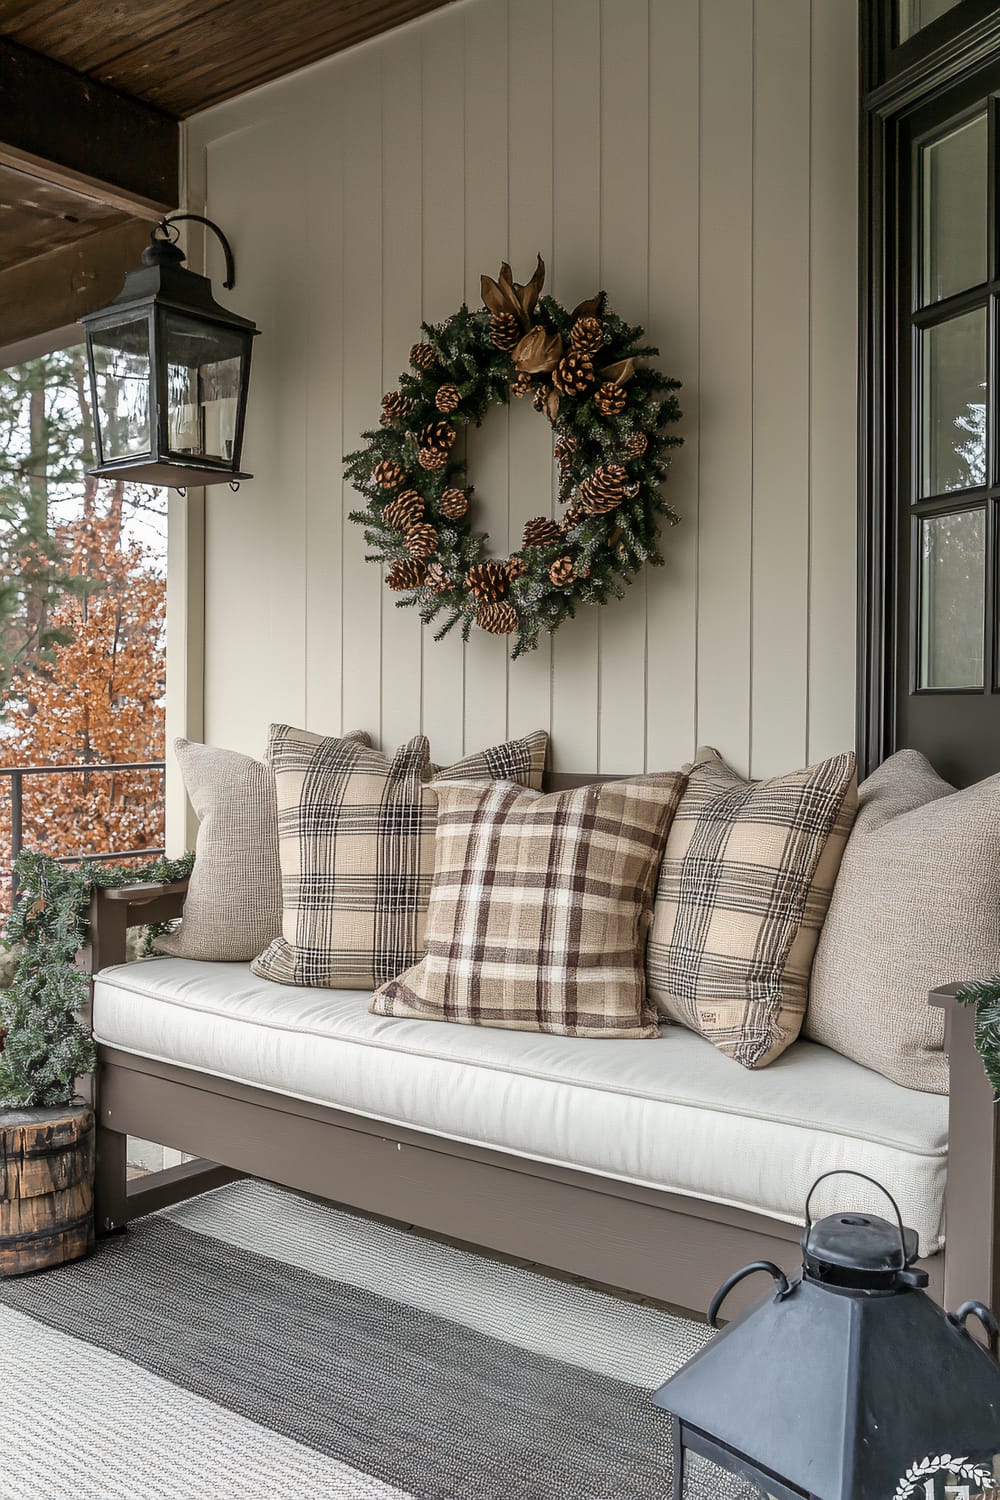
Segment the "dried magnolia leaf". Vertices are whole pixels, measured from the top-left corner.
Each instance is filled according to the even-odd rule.
[[[535,326],[519,341],[512,354],[514,366],[519,372],[531,374],[542,374],[550,372],[559,362],[562,356],[563,347],[561,335],[548,333],[539,326]]]

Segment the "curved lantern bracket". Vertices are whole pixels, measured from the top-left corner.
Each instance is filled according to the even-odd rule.
[[[970,1316],[976,1317],[986,1331],[988,1338],[988,1351],[995,1361],[1000,1357],[1000,1326],[990,1309],[977,1300],[965,1301],[954,1313],[947,1314],[947,1320],[955,1328],[971,1338],[966,1322]]]
[[[786,1274],[774,1263],[769,1261],[757,1261],[746,1266],[728,1278],[715,1294],[709,1307],[707,1317],[708,1326],[714,1329],[718,1327],[718,1315],[723,1303],[733,1289],[744,1279],[750,1275],[763,1271],[771,1275],[776,1285],[774,1301],[782,1301],[792,1289]]]
[[[177,243],[180,234],[175,227],[178,222],[185,221],[197,222],[208,228],[215,234],[221,245],[225,259],[226,277],[222,286],[227,290],[233,289],[235,282],[235,272],[234,259],[231,247],[223,231],[212,221],[203,215],[187,212],[181,212],[164,218],[155,225],[151,235],[151,243]]]

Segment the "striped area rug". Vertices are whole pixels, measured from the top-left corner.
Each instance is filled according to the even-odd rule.
[[[134,1223],[127,1236],[103,1241],[92,1259],[35,1277],[0,1282],[1,1500],[462,1500],[665,1500],[672,1492],[668,1421],[650,1405],[649,1390],[703,1345],[708,1331],[694,1322],[335,1209],[260,1183],[240,1182]],[[684,1494],[693,1500],[742,1500],[751,1493],[707,1465],[690,1470]]]

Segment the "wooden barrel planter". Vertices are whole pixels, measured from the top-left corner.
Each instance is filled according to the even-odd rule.
[[[0,1113],[0,1277],[22,1275],[67,1263],[87,1255],[93,1244],[94,1121],[91,1109],[84,1106]]]

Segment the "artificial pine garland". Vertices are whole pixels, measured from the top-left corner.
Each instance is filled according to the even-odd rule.
[[[195,857],[190,853],[177,860],[159,859],[136,869],[85,862],[72,869],[44,855],[26,850],[15,861],[21,896],[7,924],[4,938],[20,950],[11,986],[0,994],[0,1110],[61,1106],[73,1102],[76,1078],[93,1070],[95,1059],[93,1042],[79,1019],[88,999],[89,978],[76,967],[76,958],[87,937],[89,904],[94,891],[139,883],[180,881],[189,877]],[[160,929],[151,928],[148,941]]]
[[[517,285],[505,263],[497,281],[482,277],[484,311],[461,309],[439,326],[422,325],[427,339],[410,350],[411,371],[400,376],[398,389],[383,396],[381,428],[364,433],[369,445],[345,458],[346,472],[368,505],[350,518],[364,527],[371,560],[387,564],[386,582],[429,623],[443,615],[435,640],[460,623],[467,640],[473,624],[493,634],[517,634],[513,657],[536,647],[541,630],[553,631],[582,604],[601,604],[620,596],[644,563],[663,564],[657,540],[660,517],[674,525],[679,520],[659,490],[668,473],[669,450],[683,441],[666,430],[681,415],[674,392],[681,383],[637,362],[659,352],[642,343],[643,328],[624,323],[608,306],[605,292],[569,311],[550,297],[539,299],[545,269],[540,258],[531,282]],[[541,515],[527,522],[520,550],[507,559],[485,559],[486,536],[472,532],[464,458],[454,456],[460,429],[481,424],[490,407],[529,395],[553,426],[560,474],[559,497],[567,508],[558,522]]]
[[[968,983],[959,990],[956,997],[960,1003],[977,1007],[975,1042],[996,1099],[1000,1102],[1000,976],[990,979]]]

